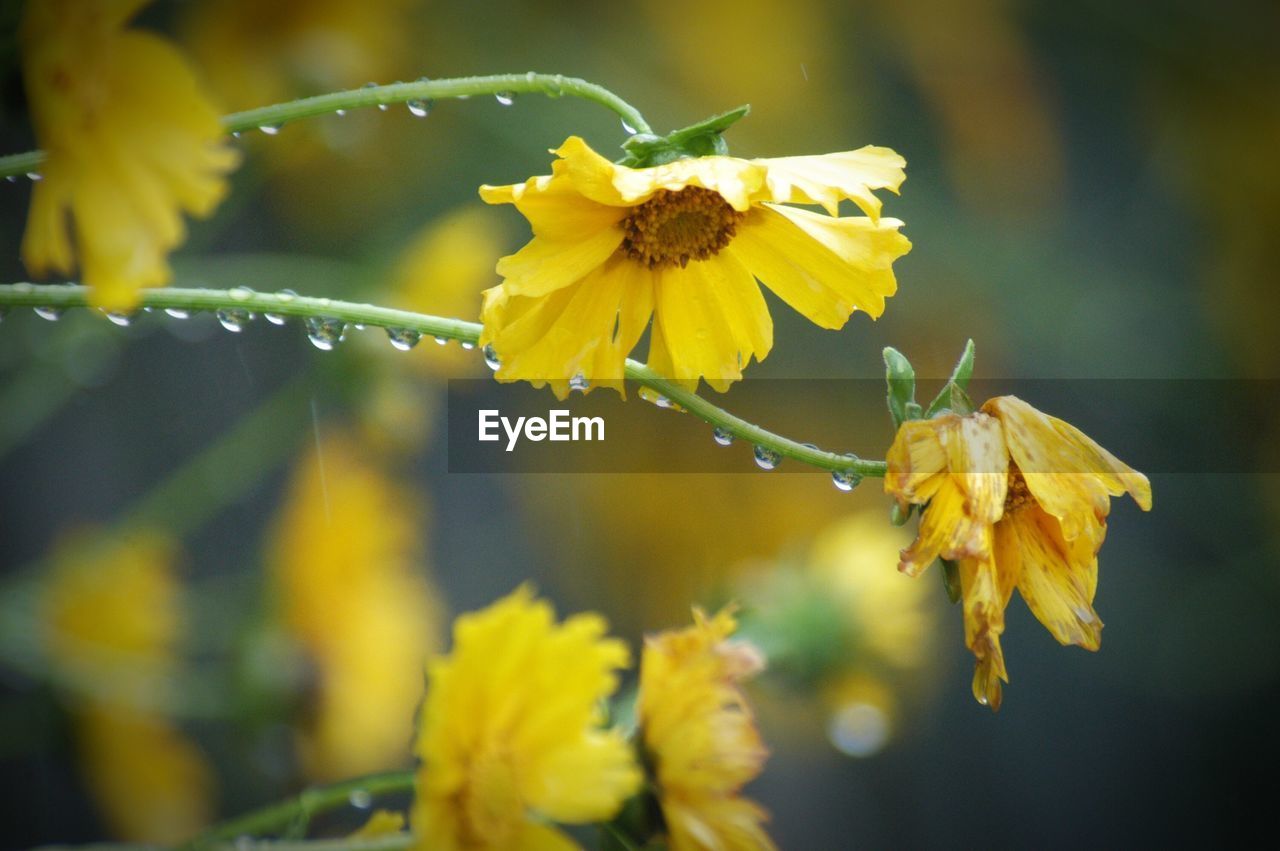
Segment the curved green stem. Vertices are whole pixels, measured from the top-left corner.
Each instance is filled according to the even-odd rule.
[[[578,97],[601,105],[615,112],[629,128],[638,133],[652,133],[651,127],[636,108],[606,88],[582,79],[555,74],[529,73],[507,74],[394,83],[329,93],[233,113],[223,117],[222,124],[227,133],[238,133],[263,127],[277,127],[296,120],[360,108],[486,95],[533,93],[555,98],[566,96]],[[38,172],[44,160],[43,150],[0,156],[0,178]]]
[[[296,796],[215,825],[183,846],[186,851],[205,851],[241,837],[258,837],[281,832],[300,822],[306,822],[316,815],[348,805],[354,795],[366,795],[373,797],[401,793],[412,793],[414,788],[414,771],[398,771],[366,776],[329,785],[308,788]],[[279,848],[284,847],[281,843],[274,842],[268,847]],[[313,842],[296,847],[317,847]],[[377,847],[404,847],[399,845]]]
[[[322,318],[392,329],[404,329],[426,335],[473,344],[478,343],[482,327],[477,323],[366,304],[280,293],[259,293],[241,288],[226,290],[169,288],[142,290],[141,306],[190,310],[237,310],[306,318]],[[861,459],[824,450],[785,438],[736,416],[638,362],[627,359],[625,372],[627,377],[733,437],[819,469],[868,477],[884,477],[885,462]],[[83,287],[20,283],[0,286],[0,306],[29,306],[75,307],[87,305],[89,290]]]

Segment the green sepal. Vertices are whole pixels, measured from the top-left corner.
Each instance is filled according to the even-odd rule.
[[[893,526],[904,526],[909,520],[916,506],[913,504],[908,503],[904,510],[899,503],[895,502],[891,505],[890,516],[890,521]]]
[[[929,418],[948,410],[963,415],[973,414],[975,407],[967,392],[967,387],[974,371],[975,346],[973,340],[969,339],[966,343],[963,352],[946,384],[930,404],[924,415]]]
[[[687,127],[676,130],[664,136],[653,134],[635,134],[621,145],[626,153],[618,164],[636,168],[657,166],[685,158],[728,154],[728,146],[722,135],[728,128],[750,112],[749,104],[705,119]]]
[[[940,558],[942,580],[944,588],[952,604],[960,602],[962,595],[962,589],[958,563],[944,558]]]
[[[915,373],[908,359],[894,348],[886,347],[883,351],[883,356],[886,367],[887,404],[896,431],[905,420],[921,418],[921,408],[915,401]]]

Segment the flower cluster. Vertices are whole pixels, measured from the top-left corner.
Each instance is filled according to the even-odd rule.
[[[419,849],[574,848],[573,840],[552,824],[602,823],[615,817],[629,798],[641,791],[645,771],[621,729],[605,727],[602,705],[618,689],[619,671],[630,663],[626,644],[605,636],[607,625],[597,614],[578,614],[558,624],[550,607],[524,586],[486,609],[457,619],[452,652],[428,665],[428,685],[417,748],[421,761],[411,823]],[[649,638],[643,655],[637,716],[653,789],[664,816],[666,839],[672,849],[771,848],[758,806],[738,796],[738,789],[757,773],[766,755],[738,682],[759,668],[763,660],[751,646],[727,641],[736,624],[728,611],[709,619],[696,611],[694,627]],[[644,825],[645,834],[662,835],[661,825]]]

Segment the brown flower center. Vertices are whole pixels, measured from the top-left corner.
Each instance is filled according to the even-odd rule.
[[[1030,491],[1023,475],[1017,467],[1011,464],[1008,475],[1007,493],[1003,513],[1007,516],[1035,502],[1035,498]]]
[[[691,186],[675,191],[660,189],[647,201],[634,208],[622,222],[624,233],[621,249],[628,257],[653,269],[687,265],[690,260],[703,260],[715,255],[731,241],[744,214],[735,210],[719,193],[704,188]]]

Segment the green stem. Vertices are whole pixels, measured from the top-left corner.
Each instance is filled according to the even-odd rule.
[[[533,93],[555,98],[568,95],[591,101],[612,110],[633,130],[639,133],[652,133],[651,127],[636,108],[606,88],[579,78],[528,72],[521,74],[509,74],[403,82],[329,93],[233,113],[223,117],[222,124],[227,133],[238,133],[263,127],[276,127],[297,120],[354,109],[412,102],[487,95]],[[43,150],[0,156],[0,177],[24,175],[38,172],[45,158]]]
[[[351,323],[414,331],[421,334],[473,344],[478,342],[482,328],[476,323],[365,304],[287,294],[259,293],[241,288],[226,290],[167,288],[141,291],[141,306],[193,310],[238,310],[304,318],[335,319]],[[782,437],[732,414],[638,362],[626,360],[626,377],[648,388],[727,434],[794,460],[830,472],[852,473],[862,477],[884,477],[885,462],[861,459],[824,450]],[[77,307],[87,305],[89,290],[80,286],[17,284],[0,285],[0,306],[29,306]]]
[[[207,851],[223,842],[275,833],[285,830],[300,820],[306,821],[318,814],[349,805],[353,794],[366,794],[372,797],[401,793],[412,793],[414,786],[414,771],[398,771],[366,776],[329,785],[309,788],[296,796],[215,825],[184,846],[184,851]],[[287,847],[318,848],[315,842],[305,844],[273,842],[262,846],[278,849]],[[402,845],[391,845],[386,847],[405,847]]]

